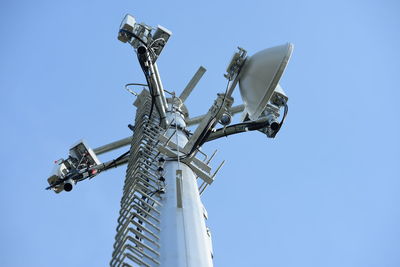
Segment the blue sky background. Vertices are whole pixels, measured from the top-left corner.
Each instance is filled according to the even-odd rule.
[[[80,183],[72,192],[57,195],[44,189],[54,160],[67,156],[69,146],[83,137],[94,148],[131,134],[126,124],[132,123],[135,111],[132,105],[134,98],[123,89],[124,83],[145,81],[131,47],[118,41],[116,37],[119,25],[125,13],[131,13],[139,21],[155,26],[159,23],[174,32],[158,62],[165,88],[180,93],[200,64],[209,69],[187,102],[192,116],[205,114],[218,92],[223,92],[226,83],[223,74],[233,52],[239,45],[252,54],[262,49],[289,41],[295,44],[294,54],[280,83],[289,95],[289,113],[286,123],[276,139],[272,140],[257,132],[233,136],[206,144],[205,151],[220,150],[214,166],[224,159],[228,161],[212,186],[207,189],[203,199],[209,214],[208,224],[213,232],[215,266],[334,267],[400,267],[400,156],[399,87],[400,51],[400,5],[397,1],[100,1],[1,1],[0,6],[0,100],[1,123],[0,250],[0,266],[106,266],[110,260],[125,169],[121,168],[109,171],[90,181]],[[100,157],[106,161],[127,149]],[[236,93],[236,104],[241,103],[240,96]]]

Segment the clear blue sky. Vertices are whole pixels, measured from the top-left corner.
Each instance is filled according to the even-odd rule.
[[[234,136],[207,144],[206,151],[220,148],[215,165],[224,159],[228,160],[213,186],[207,189],[203,199],[209,214],[208,224],[213,232],[215,266],[332,267],[400,267],[400,140],[399,102],[400,60],[400,5],[398,1],[136,1],[39,1],[1,1],[0,6],[0,105],[1,119],[0,266],[106,266],[110,260],[125,168],[116,169],[78,185],[72,192],[59,195],[43,190],[54,160],[67,156],[68,147],[83,136],[93,148],[131,134],[126,124],[132,123],[135,111],[132,105],[134,98],[123,89],[124,83],[145,81],[132,49],[116,39],[118,27],[125,13],[132,13],[138,21],[168,27],[173,34],[158,62],[165,88],[179,93],[200,65],[209,69],[188,101],[191,115],[205,114],[218,92],[223,92],[226,81],[222,76],[236,46],[244,47],[252,54],[262,49],[289,41],[295,44],[294,54],[281,82],[289,96],[289,113],[286,123],[276,139],[272,140],[257,132]],[[105,155],[102,160],[110,159],[123,150],[113,155]],[[236,94],[236,104],[240,103],[240,96]]]

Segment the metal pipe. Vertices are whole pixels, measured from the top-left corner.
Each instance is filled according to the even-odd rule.
[[[227,136],[244,132],[251,130],[257,130],[265,127],[270,124],[269,123],[267,118],[264,117],[252,122],[246,122],[221,128],[211,133],[207,139],[207,142],[223,137],[227,137]]]
[[[158,67],[156,63],[153,64],[156,78],[158,85],[160,89],[160,94],[165,107],[169,106],[167,104],[167,102],[164,94],[164,90],[163,86],[159,72]]]
[[[102,171],[106,171],[112,168],[116,168],[117,167],[128,163],[129,157],[127,157],[117,160],[111,160],[107,162],[100,164],[94,167],[93,169],[96,169]]]
[[[200,123],[205,117],[205,115],[201,115],[196,117],[190,118],[186,120],[186,124],[187,126],[191,126]],[[242,112],[245,108],[243,104],[231,108],[229,111],[231,114],[232,115]]]
[[[154,97],[154,98],[156,102],[156,106],[159,113],[162,127],[164,128],[167,126],[166,119],[166,105],[164,105],[165,97],[164,95],[164,102],[162,96],[164,92],[160,90],[160,87],[157,80],[157,76],[155,73],[154,65],[150,62],[149,65],[150,74],[151,82],[155,85],[154,88],[156,91]]]
[[[137,50],[140,62],[146,63],[149,71],[149,81],[150,85],[154,91],[153,94],[156,103],[155,104],[159,113],[160,117],[161,125],[164,129],[167,125],[166,120],[166,108],[167,106],[164,94],[164,92],[161,87],[159,81],[161,82],[158,73],[156,69],[157,68],[153,63],[147,48],[141,45]]]
[[[236,76],[234,80],[230,86],[228,90],[226,95],[228,96],[226,97],[230,97],[232,94],[236,86],[239,81],[240,75],[240,71]]]
[[[121,139],[111,143],[101,146],[92,150],[96,155],[98,155],[114,150],[125,146],[130,144],[132,139],[132,137],[128,137]]]
[[[202,66],[200,66],[196,73],[194,75],[184,89],[179,97],[182,101],[182,102],[186,102],[185,101],[191,93],[195,87],[206,71],[206,69]]]

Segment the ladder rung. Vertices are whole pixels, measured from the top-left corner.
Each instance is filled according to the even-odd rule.
[[[137,264],[142,265],[140,266],[150,267],[152,266],[144,262],[140,259],[139,258],[128,253],[123,254],[129,259],[136,263]]]
[[[160,264],[157,260],[150,256],[146,253],[142,251],[136,247],[130,246],[132,245],[127,244],[126,246],[130,251],[135,250],[139,252],[137,253],[142,253],[143,255],[144,256],[149,259],[153,262],[158,265]]]

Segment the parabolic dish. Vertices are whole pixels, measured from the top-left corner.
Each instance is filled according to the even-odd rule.
[[[264,110],[274,91],[287,65],[293,50],[293,45],[289,43],[283,45],[277,46],[260,51],[247,59],[240,74],[239,84],[241,96],[245,106],[245,111],[249,116],[251,120],[257,120]]]

